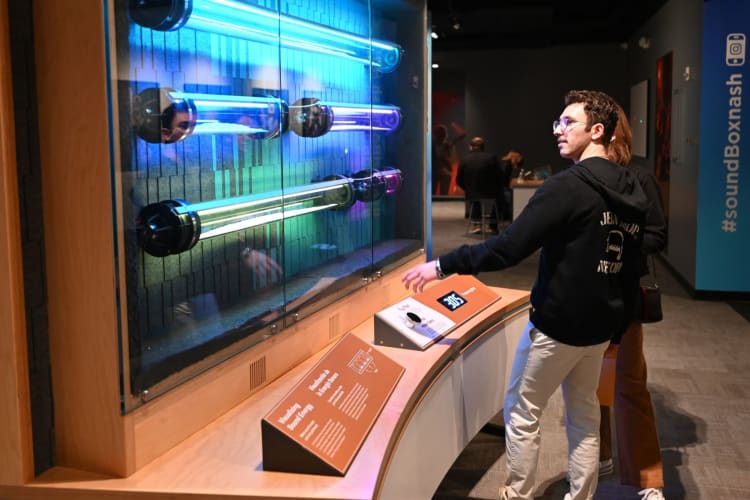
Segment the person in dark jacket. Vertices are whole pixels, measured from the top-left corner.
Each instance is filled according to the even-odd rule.
[[[489,215],[489,230],[496,233],[498,229],[498,219],[504,203],[504,187],[507,183],[503,171],[496,155],[485,152],[485,140],[480,137],[473,137],[469,145],[469,152],[459,163],[456,180],[457,185],[462,188],[465,193],[466,199],[469,204],[469,219],[475,223],[469,232],[476,233],[481,232],[482,218],[482,208],[478,199],[495,199],[495,207]]]
[[[596,393],[603,355],[611,339],[624,331],[632,318],[635,292],[638,282],[641,236],[648,200],[632,172],[608,160],[607,152],[617,121],[617,104],[609,95],[596,91],[570,91],[565,98],[565,108],[553,127],[560,155],[576,162],[571,167],[549,178],[534,194],[523,211],[504,232],[482,243],[462,246],[432,261],[415,266],[404,273],[402,280],[405,286],[419,293],[428,282],[451,273],[469,274],[502,269],[516,264],[541,247],[537,278],[531,292],[530,320],[517,348],[504,405],[505,432],[508,472],[500,499],[533,499],[540,440],[540,416],[551,395],[561,384],[566,410],[566,430],[568,438],[570,491],[565,500],[593,499],[598,480],[600,411]]]
[[[621,339],[615,339],[618,344],[616,356],[614,410],[620,480],[624,484],[641,488],[639,494],[643,500],[663,500],[664,479],[661,453],[652,401],[647,385],[647,367],[643,349],[643,325],[634,318]],[[614,162],[627,167],[634,173],[650,202],[644,226],[639,275],[644,276],[649,274],[647,257],[664,249],[666,245],[667,231],[660,191],[654,174],[641,165],[630,164],[631,156],[632,133],[624,110],[618,108],[618,123],[609,148],[609,157]],[[610,407],[601,406],[600,438],[601,442],[599,476],[613,471]]]

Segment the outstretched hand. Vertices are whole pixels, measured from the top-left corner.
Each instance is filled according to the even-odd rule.
[[[269,256],[254,249],[245,248],[242,253],[244,264],[256,274],[265,274],[269,280],[273,280],[274,277],[283,275],[283,270],[277,262]]]
[[[416,266],[406,271],[402,278],[402,281],[406,289],[412,288],[414,292],[422,292],[427,283],[438,278],[435,261],[433,260]]]

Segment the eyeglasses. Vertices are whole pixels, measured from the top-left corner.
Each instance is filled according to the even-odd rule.
[[[564,117],[559,120],[553,121],[553,135],[559,128],[562,133],[566,133],[569,129],[573,128],[578,125],[584,125],[585,123],[566,117]]]

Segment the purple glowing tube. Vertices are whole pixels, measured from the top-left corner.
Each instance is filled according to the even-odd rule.
[[[403,178],[401,170],[389,167],[383,169],[368,169],[357,172],[352,177],[353,181],[354,195],[357,201],[369,202],[378,200],[385,195],[392,195],[399,191],[401,187]]]
[[[346,103],[323,102],[316,98],[301,98],[289,107],[290,117],[290,128],[298,135],[305,137],[319,137],[331,131],[368,131],[380,133],[392,133],[398,129],[401,119],[401,112],[399,107],[387,105],[365,105]]]
[[[399,107],[384,105],[370,105],[364,106],[339,103],[327,103],[333,114],[333,122],[331,127],[331,131],[346,131],[361,130],[385,133],[391,133],[398,129],[401,119],[401,113]]]
[[[388,167],[376,171],[376,175],[380,176],[385,181],[385,195],[391,195],[400,191],[403,180],[402,172],[398,169]]]

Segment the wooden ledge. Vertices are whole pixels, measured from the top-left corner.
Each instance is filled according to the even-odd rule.
[[[353,462],[346,476],[338,477],[263,471],[260,425],[262,419],[314,365],[328,349],[317,353],[129,477],[123,478],[109,478],[63,468],[52,468],[26,487],[14,487],[4,492],[14,498],[45,499],[72,498],[80,499],[109,498],[189,499],[216,498],[238,499],[283,498],[370,499],[379,496],[382,482],[389,473],[391,459],[398,449],[404,430],[435,382],[451,364],[483,337],[491,329],[528,313],[529,291],[494,288],[502,298],[495,307],[479,313],[438,343],[423,351],[374,346],[406,370]],[[373,318],[353,328],[351,332],[369,343],[373,342]]]

